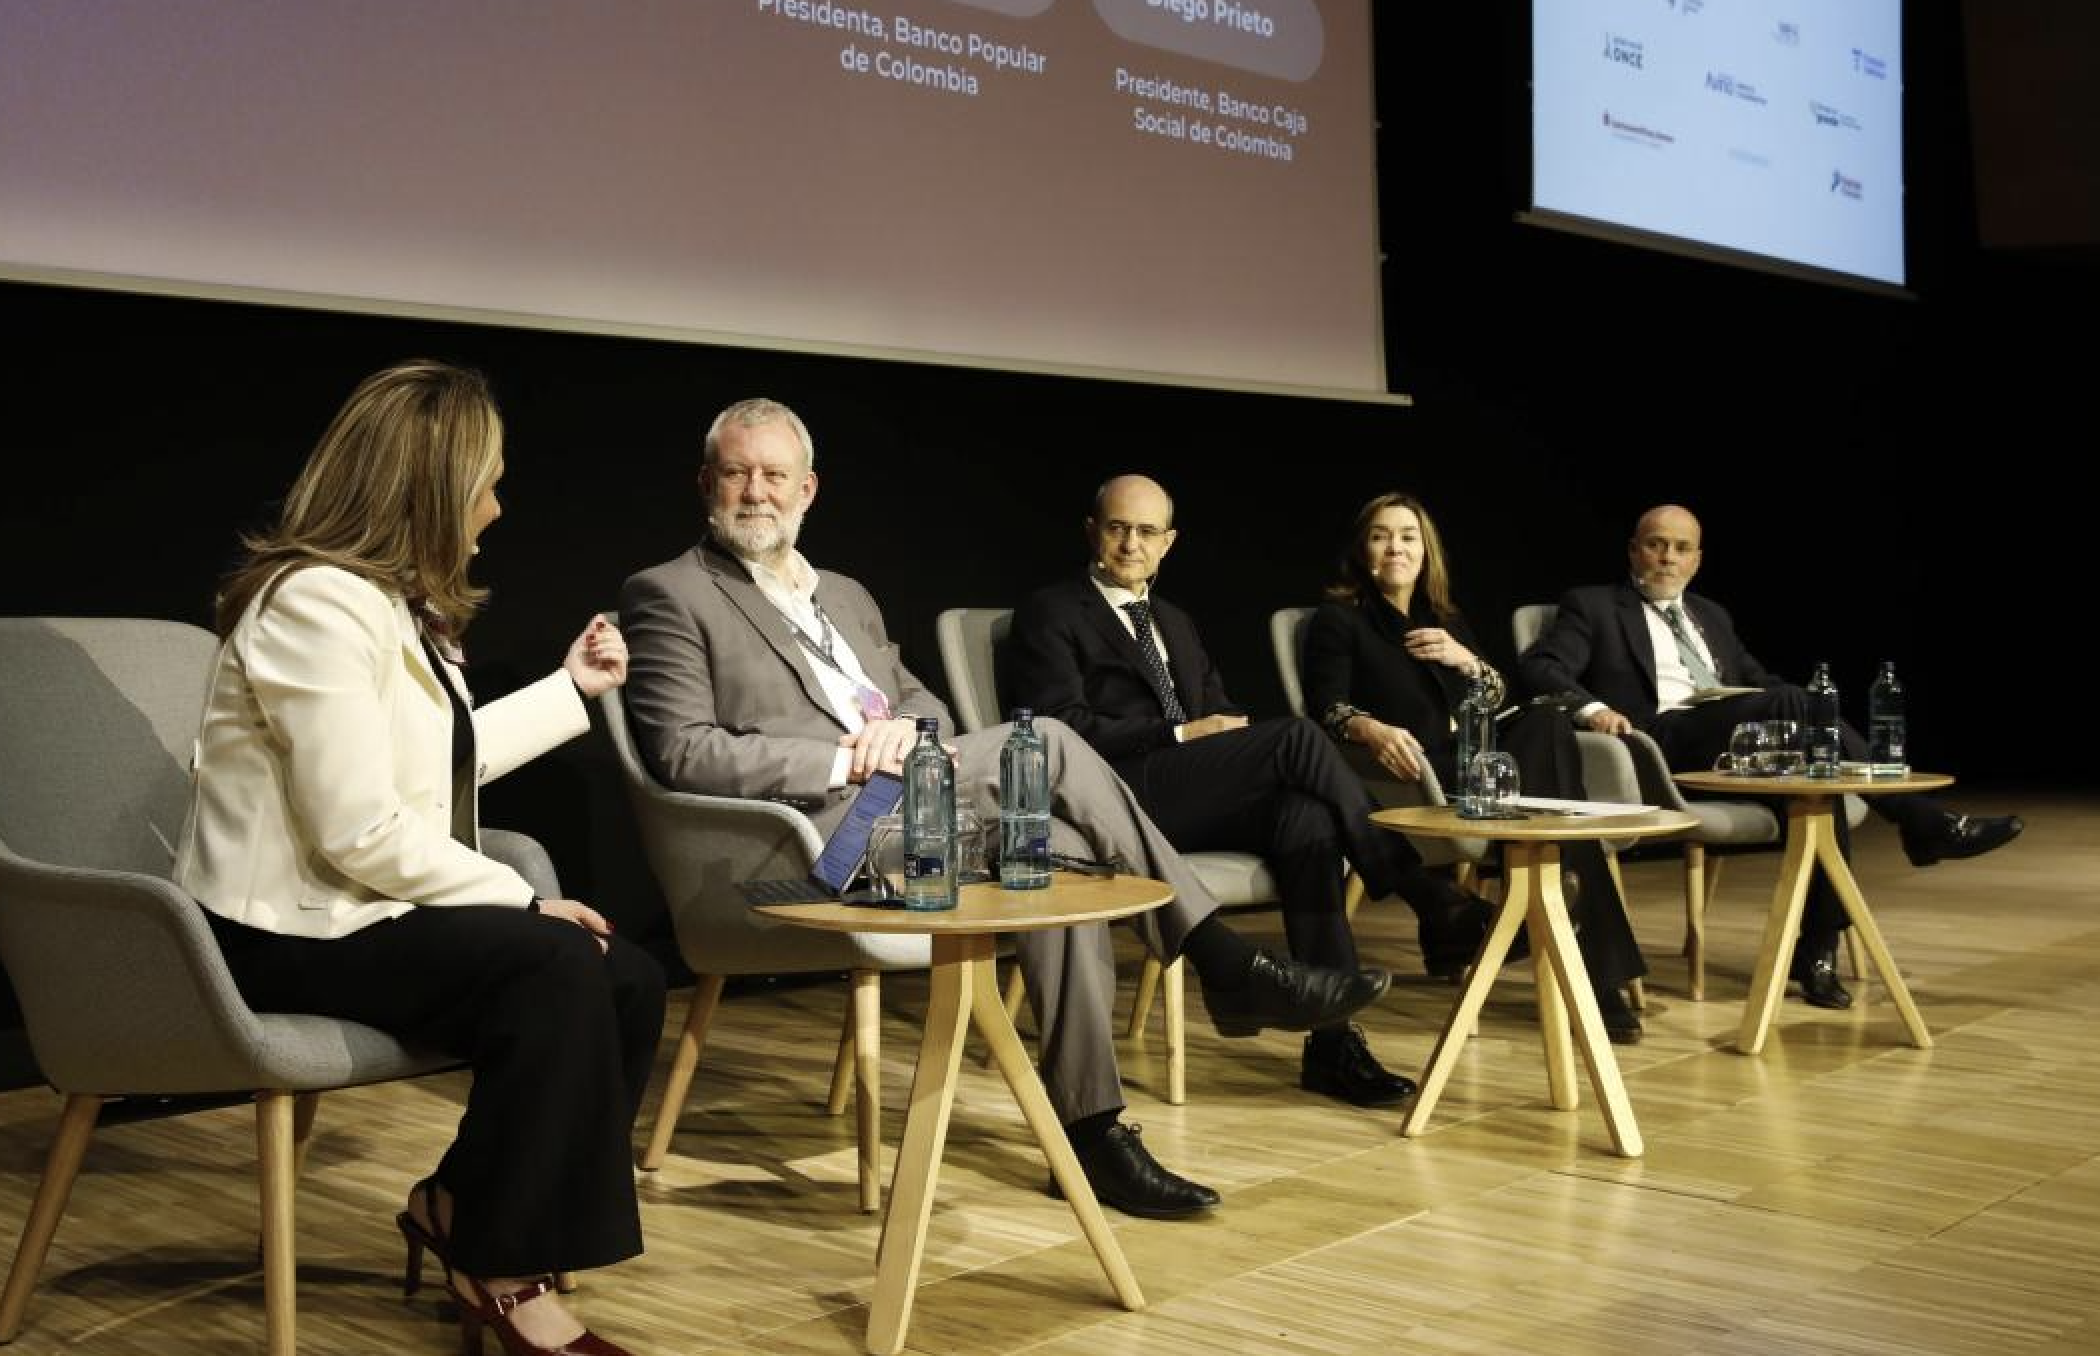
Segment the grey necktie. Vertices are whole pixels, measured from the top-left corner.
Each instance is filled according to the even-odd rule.
[[[1151,608],[1148,600],[1141,599],[1123,605],[1123,609],[1131,618],[1136,640],[1151,682],[1167,720],[1178,726],[1186,721],[1186,715],[1155,639],[1151,622]]]
[[[1719,678],[1693,641],[1684,613],[1676,602],[1662,604],[1660,610],[1674,637],[1679,656],[1689,673],[1695,689],[1720,687]]]

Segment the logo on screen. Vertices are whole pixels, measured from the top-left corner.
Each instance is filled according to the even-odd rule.
[[[1851,65],[1854,72],[1876,80],[1885,80],[1887,76],[1887,64],[1884,58],[1858,48],[1852,48],[1851,53]]]
[[[1797,23],[1786,21],[1778,21],[1773,33],[1773,40],[1780,45],[1788,47],[1799,47],[1801,40],[1801,30]]]
[[[1861,124],[1856,117],[1832,106],[1818,101],[1811,101],[1810,107],[1814,124],[1820,127],[1829,127],[1855,131],[1861,130]]]
[[[1834,194],[1853,200],[1863,200],[1863,184],[1861,180],[1846,175],[1840,170],[1833,170],[1829,191]]]
[[[1602,115],[1603,126],[1616,138],[1658,148],[1675,143],[1675,137],[1671,134],[1639,124],[1626,122],[1616,118],[1606,109]]]
[[[1766,105],[1769,101],[1749,82],[1739,80],[1730,73],[1709,71],[1705,76],[1705,87],[1711,92],[1758,106]]]
[[[1640,41],[1608,33],[1606,37],[1603,55],[1606,60],[1638,69],[1644,69],[1644,46]]]

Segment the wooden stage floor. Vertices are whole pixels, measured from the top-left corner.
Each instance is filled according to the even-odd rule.
[[[1113,1220],[1151,1307],[1120,1311],[1064,1207],[1043,1194],[1044,1171],[997,1076],[967,1057],[910,1341],[913,1352],[1058,1356],[1346,1356],[1397,1351],[1850,1356],[2100,1352],[2100,798],[2021,802],[2027,835],[1996,856],[1912,871],[1880,820],[1860,831],[1859,876],[1939,1044],[1914,1051],[1885,1000],[1830,1014],[1787,1000],[1764,1056],[1738,1056],[1732,1042],[1777,855],[1731,859],[1712,909],[1708,1001],[1683,997],[1680,869],[1664,860],[1628,868],[1636,926],[1653,966],[1646,1043],[1618,1051],[1649,1151],[1641,1161],[1614,1158],[1590,1096],[1576,1114],[1548,1108],[1526,966],[1505,977],[1426,1137],[1401,1140],[1397,1113],[1360,1111],[1297,1090],[1298,1037],[1218,1040],[1192,1000],[1189,1104],[1167,1107],[1158,1032],[1123,1051],[1129,1113],[1163,1162],[1222,1191],[1224,1208],[1198,1223]],[[669,1164],[640,1188],[649,1253],[586,1281],[578,1303],[603,1333],[644,1353],[857,1353],[866,1317],[878,1223],[854,1210],[852,1120],[822,1115],[844,984],[744,993],[725,1002]],[[99,1131],[14,1351],[131,1355],[261,1350],[252,1115],[232,1109]],[[463,1086],[452,1076],[329,1096],[299,1196],[299,1301],[303,1353],[455,1351],[437,1286],[404,1302],[393,1212],[446,1138]],[[0,1223],[10,1253],[59,1108],[56,1096],[33,1089],[0,1096]],[[1419,1071],[1455,990],[1405,976],[1366,1020],[1373,1047],[1390,1066]],[[897,1143],[925,985],[903,976],[885,993],[885,1144]],[[1418,975],[1411,917],[1387,904],[1358,919],[1365,958]],[[1255,913],[1243,929],[1281,945],[1277,916]],[[1997,798],[1955,796],[1964,809],[2007,809]]]

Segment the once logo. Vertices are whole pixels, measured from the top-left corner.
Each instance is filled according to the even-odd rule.
[[[1607,33],[1602,54],[1606,60],[1638,69],[1643,69],[1644,53],[1643,44],[1637,40]]]

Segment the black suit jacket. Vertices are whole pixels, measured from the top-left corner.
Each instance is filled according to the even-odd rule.
[[[1054,717],[1071,726],[1113,766],[1177,744],[1138,648],[1124,622],[1088,578],[1082,576],[1048,586],[1028,598],[1016,612],[1005,658],[1013,705],[1030,706],[1036,715]],[[1188,719],[1237,710],[1223,691],[1222,680],[1188,614],[1154,594],[1151,598],[1154,630],[1163,639],[1176,692]]]
[[[1450,666],[1419,661],[1405,649],[1405,636],[1417,624],[1379,596],[1359,603],[1333,601],[1320,606],[1306,625],[1301,675],[1307,716],[1319,722],[1336,702],[1358,707],[1373,719],[1409,730],[1421,744],[1444,786],[1453,784],[1455,747],[1451,716],[1465,696],[1468,681]],[[1478,656],[1482,650],[1466,621],[1455,616],[1446,622],[1424,621],[1422,625],[1440,625]]]
[[[1655,652],[1644,611],[1646,604],[1630,582],[1573,589],[1562,598],[1554,621],[1520,660],[1521,683],[1533,694],[1572,693],[1583,703],[1601,702],[1628,718],[1638,729],[1649,730],[1659,716]],[[1723,685],[1769,688],[1782,684],[1743,645],[1725,608],[1689,592],[1682,597],[1684,611],[1705,642]]]

